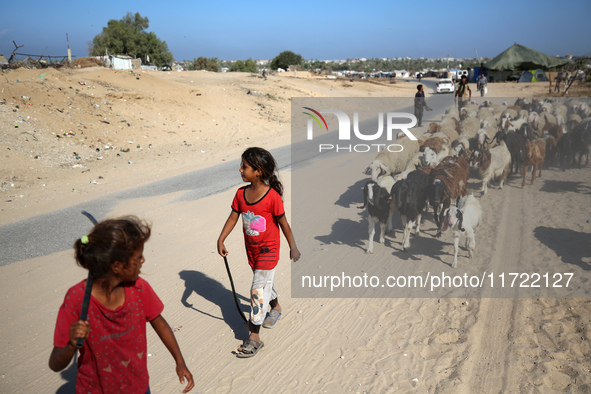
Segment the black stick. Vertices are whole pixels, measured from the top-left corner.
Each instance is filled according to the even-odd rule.
[[[92,288],[93,283],[93,279],[89,273],[85,287],[85,291],[84,295],[81,309],[80,320],[86,321],[88,313],[88,309],[89,305]],[[83,210],[81,213],[86,216],[94,225],[98,224],[97,220],[89,213]],[[77,338],[76,342],[77,348],[83,348],[84,338]]]
[[[235,288],[230,270],[228,262],[226,256],[223,256],[227,272],[229,277],[232,290],[236,306],[239,313],[242,319],[246,322],[248,322],[248,321],[242,312],[240,308],[240,306],[236,293]]]

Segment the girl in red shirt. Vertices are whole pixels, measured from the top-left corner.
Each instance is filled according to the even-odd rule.
[[[237,192],[232,203],[232,211],[223,228],[217,243],[218,253],[224,257],[228,255],[224,242],[237,223],[239,216],[242,215],[245,244],[248,261],[253,271],[253,281],[251,287],[251,311],[248,325],[250,335],[236,351],[238,358],[253,357],[264,345],[259,335],[261,325],[266,328],[273,328],[282,315],[273,281],[275,269],[279,259],[280,241],[280,227],[290,246],[290,256],[295,262],[301,257],[285,215],[282,198],[283,187],[276,174],[277,166],[274,157],[265,149],[254,147],[246,150],[242,155],[240,171],[243,180],[251,185],[241,187]],[[269,305],[272,309],[267,313]]]
[[[150,323],[175,360],[177,374],[182,384],[186,378],[188,382],[184,392],[190,391],[194,386],[193,378],[186,365],[172,330],[161,314],[164,306],[149,284],[138,275],[145,260],[143,255],[144,243],[149,239],[151,231],[149,225],[135,217],[106,220],[96,225],[90,234],[77,240],[74,245],[76,262],[82,267],[88,269],[93,281],[87,321],[79,320],[85,286],[85,280],[70,288],[59,311],[54,336],[54,347],[49,360],[50,369],[57,372],[67,367],[77,351],[76,338],[86,338],[79,354],[76,393],[150,393],[147,360],[146,321]]]

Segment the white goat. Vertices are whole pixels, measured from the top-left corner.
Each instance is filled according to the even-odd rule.
[[[477,118],[472,117],[468,117],[461,122],[461,132],[460,134],[465,136],[469,138],[471,138],[475,136],[480,128],[480,120]]]
[[[396,141],[396,144],[402,145],[403,149],[402,151],[391,152],[386,149],[384,149],[377,154],[375,158],[369,166],[371,173],[371,179],[375,182],[380,175],[396,174],[403,171],[406,167],[407,163],[411,159],[413,155],[419,151],[419,145],[418,141],[411,140],[407,137],[405,137]]]
[[[422,162],[423,165],[429,167],[434,167],[438,165],[444,157],[449,156],[449,149],[447,145],[443,145],[440,152],[436,153],[432,148],[426,147],[423,153]]]
[[[415,170],[422,165],[423,158],[424,152],[416,152],[407,164],[405,170],[397,174],[393,175],[394,182],[400,181],[398,180],[406,179],[409,173]]]
[[[452,268],[457,268],[457,258],[459,246],[459,240],[462,234],[466,236],[465,248],[467,249],[469,258],[472,259],[476,245],[475,236],[475,230],[478,226],[481,220],[482,211],[479,201],[472,194],[460,200],[459,207],[452,206],[448,211],[444,227],[444,231],[448,226],[453,230],[454,246],[454,258]]]
[[[483,195],[487,193],[487,186],[491,179],[500,179],[500,189],[502,189],[510,169],[511,161],[511,156],[504,141],[502,141],[499,145],[489,150],[478,150],[473,153],[470,164],[474,164],[478,163],[478,167],[479,175],[482,180],[482,186],[481,190]]]
[[[483,128],[478,130],[477,136],[478,142],[478,148],[481,149],[485,149],[485,143],[491,141],[491,138],[486,129]]]

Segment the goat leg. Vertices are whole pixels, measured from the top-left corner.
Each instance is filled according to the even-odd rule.
[[[416,236],[420,236],[420,231],[421,219],[422,213],[419,213],[417,219],[417,225],[415,233]]]
[[[373,252],[373,241],[375,233],[375,222],[374,218],[370,215],[368,219],[369,223],[368,229],[369,237],[369,244],[366,253],[372,254]]]
[[[392,237],[394,236],[393,225],[392,221],[395,208],[394,198],[390,203],[389,211],[388,215],[386,231],[387,233],[392,235]]]
[[[381,232],[380,233],[380,237],[379,242],[382,244],[384,244],[385,240],[384,236],[385,236],[386,225],[387,224],[380,221],[380,228]]]
[[[469,257],[473,259],[475,247],[476,246],[475,235],[473,228],[470,234],[469,254]]]
[[[434,217],[435,223],[438,229],[441,227],[439,223],[438,210],[439,205],[437,204],[433,206],[434,212]]]
[[[441,228],[443,224],[445,218],[445,214],[446,214],[448,209],[449,209],[450,204],[450,200],[448,199],[443,202],[441,210],[439,214],[438,227],[436,235],[436,239],[437,238],[441,237],[442,233]]]
[[[457,258],[459,246],[459,233],[454,232],[454,258],[452,266],[452,268],[456,268],[457,266]]]

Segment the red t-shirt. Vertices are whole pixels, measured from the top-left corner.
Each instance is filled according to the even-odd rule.
[[[124,286],[126,300],[123,305],[115,310],[111,310],[102,305],[98,300],[91,296],[88,312],[88,320],[90,324],[90,333],[79,353],[76,393],[133,393],[144,394],[149,386],[149,379],[147,365],[146,323],[158,317],[164,309],[163,304],[149,284],[140,277],[135,283],[130,283]],[[79,320],[86,280],[84,280],[68,290],[58,314],[54,336],[54,346],[62,348],[69,343],[69,330],[72,323]]]
[[[249,264],[254,269],[270,270],[276,267],[279,257],[280,237],[278,221],[285,213],[283,203],[281,197],[277,191],[272,188],[258,201],[251,203],[247,202],[245,198],[245,191],[248,186],[239,188],[232,203],[232,210],[242,215],[245,243]]]

